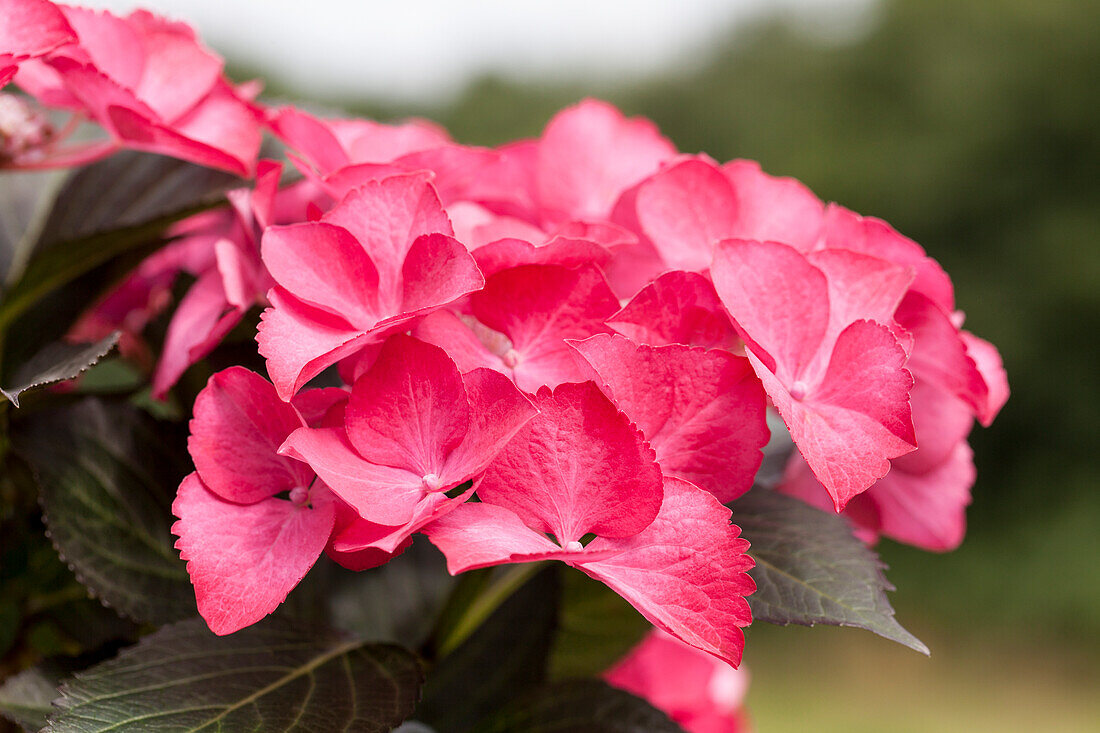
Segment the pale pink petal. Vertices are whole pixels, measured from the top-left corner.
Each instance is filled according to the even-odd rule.
[[[241,367],[231,367],[213,375],[196,399],[188,447],[199,475],[210,490],[227,500],[239,503],[252,503],[293,488],[309,486],[314,473],[301,462],[279,455],[277,451],[289,434],[303,425],[301,418],[291,405],[280,400],[271,384],[258,375]]]
[[[171,130],[186,138],[229,157],[238,163],[238,169],[229,169],[249,178],[253,173],[262,140],[261,125],[261,112],[252,104],[243,100],[226,82],[222,81],[196,106],[185,115],[171,123]],[[181,153],[180,157],[203,164],[203,160],[196,157],[188,157]]]
[[[785,383],[793,383],[816,359],[829,325],[830,301],[826,276],[792,247],[773,242],[726,240],[718,246],[711,272],[716,291],[745,339],[761,361]]]
[[[637,342],[658,346],[678,343],[713,348],[734,348],[740,341],[710,281],[700,274],[680,271],[674,271],[663,274],[643,289],[622,309],[607,320],[607,324],[620,333]]]
[[[720,169],[711,161],[701,158],[690,158],[662,169],[640,185],[634,199],[637,220],[640,230],[653,245],[670,269],[696,271],[706,269],[711,263],[714,245],[719,241],[734,236],[738,207],[732,187]]]
[[[345,414],[348,438],[362,457],[374,463],[403,468],[422,476],[432,474],[440,478],[446,457],[465,437],[471,421],[471,410],[461,376],[456,366],[442,349],[409,336],[398,334],[388,339],[373,366],[355,382]]]
[[[299,109],[292,107],[283,107],[269,116],[268,124],[276,136],[283,141],[292,149],[304,157],[323,174],[330,172],[350,163],[350,159],[335,134],[325,122]]]
[[[172,123],[189,110],[212,90],[221,77],[223,62],[217,55],[200,45],[192,31],[182,24],[171,22],[144,11],[136,11],[127,18],[130,25],[137,30],[145,51],[141,77],[133,88],[137,96],[158,114],[160,120]]]
[[[254,504],[240,505],[224,501],[206,489],[196,474],[192,473],[182,483],[172,509],[179,519],[171,529],[179,538],[176,543],[194,586],[199,611],[214,634],[225,635],[255,623],[274,611],[306,574],[324,549],[333,527],[334,513],[332,500],[321,500],[320,492],[312,492],[313,505],[297,505],[284,499],[270,498]]]
[[[73,30],[60,9],[51,2],[44,0],[0,0],[0,48],[9,59],[18,60],[41,56],[59,47],[77,40]]]
[[[656,519],[638,534],[622,539],[595,538],[571,564],[615,590],[653,624],[694,647],[709,653],[736,667],[740,662],[745,639],[741,630],[753,620],[745,597],[757,589],[747,572],[755,564],[747,554],[748,542],[740,538],[738,526],[730,524],[730,511],[712,495],[682,480],[667,477],[664,482],[664,499]]]
[[[460,201],[448,205],[447,210],[453,224],[456,238],[463,243],[472,251],[501,239],[516,239],[535,242],[544,240],[546,236],[543,230],[521,219],[497,214],[478,204],[466,201]]]
[[[809,253],[805,259],[825,275],[829,291],[829,326],[820,348],[830,350],[837,336],[852,322],[863,319],[871,320],[890,327],[893,317],[913,278],[912,267],[898,265],[883,259],[846,250],[824,250]]]
[[[606,220],[621,192],[656,170],[661,163],[675,155],[675,149],[650,121],[639,118],[626,119],[617,109],[606,103],[589,99],[560,112],[549,122],[538,144],[537,157],[537,192],[544,219],[555,223],[571,219]]]
[[[717,496],[724,503],[734,500],[750,488],[763,457],[761,450],[770,436],[765,419],[766,398],[763,389],[747,360],[719,350],[708,351],[677,345],[655,348],[636,344],[620,336],[600,335],[571,344],[592,367],[608,394],[645,435],[665,475],[685,479]]]
[[[1010,393],[1007,376],[1000,354],[994,345],[966,331],[961,331],[960,335],[967,351],[967,355],[973,360],[987,387],[987,398],[978,410],[977,417],[982,425],[988,427],[1007,401]]]
[[[820,238],[823,225],[824,207],[821,201],[802,183],[792,178],[776,177],[764,173],[757,162],[746,160],[734,160],[724,165],[723,170],[731,183],[737,199],[737,222],[732,237],[752,240],[781,242],[804,252],[813,248]]]
[[[553,391],[543,387],[534,399],[540,413],[523,427],[490,465],[478,493],[482,500],[515,511],[530,527],[553,534],[564,548],[590,532],[605,536],[624,537],[637,533],[653,521],[661,502],[661,477],[651,450],[631,423],[601,392],[593,382],[562,385]]]

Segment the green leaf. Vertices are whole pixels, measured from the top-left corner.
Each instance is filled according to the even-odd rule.
[[[144,418],[135,407],[87,398],[68,408],[32,416],[13,436],[15,446],[36,472],[48,533],[62,556],[93,595],[125,616],[161,624],[195,614],[194,595],[184,565],[173,548],[171,502],[179,482],[187,469],[182,440],[174,445],[165,441],[171,426]]]
[[[550,661],[550,678],[583,677],[598,675],[608,668],[639,642],[653,626],[620,596],[603,584],[579,572],[569,571],[563,575],[563,594],[559,618],[559,627]]]
[[[29,242],[35,241],[45,222],[45,217],[65,175],[61,170],[39,171],[22,171],[6,170],[0,178],[0,282],[4,282],[18,252]]]
[[[749,553],[757,565],[750,573],[759,589],[748,598],[754,620],[786,625],[792,623],[811,626],[818,623],[863,628],[925,654],[929,649],[897,622],[885,592],[893,589],[883,574],[884,566],[875,553],[854,537],[848,524],[839,516],[821,511],[793,498],[757,487],[731,504],[734,523],[741,527],[743,536],[751,543]]]
[[[507,701],[528,690],[545,679],[546,663],[555,632],[559,591],[557,568],[550,566],[542,569],[499,606],[478,629],[453,651],[442,659],[429,676],[424,691],[424,698],[414,714],[415,718],[441,731],[464,731]]]
[[[83,274],[133,248],[155,240],[170,223],[224,203],[224,191],[243,182],[228,174],[163,156],[125,151],[76,172],[60,190],[46,219],[43,230],[35,242],[23,244],[15,253],[7,279],[8,286],[0,310],[0,329],[4,329],[39,299]]]
[[[417,657],[398,646],[348,640],[330,633],[316,633],[299,625],[268,621],[225,637],[214,636],[198,618],[163,628],[112,659],[76,675],[61,687],[60,710],[51,716],[47,733],[74,733],[170,731],[211,732],[262,731],[270,733],[285,731],[352,731],[370,733],[390,731],[412,712],[423,677]]]
[[[60,694],[58,687],[63,674],[61,668],[54,664],[44,664],[26,670],[7,679],[0,689],[0,714],[27,730],[38,731],[47,725],[47,716],[56,709],[51,704]]]
[[[26,391],[40,386],[72,379],[93,366],[116,346],[122,333],[116,332],[97,342],[89,344],[54,343],[48,346],[33,357],[15,373],[12,386],[0,388],[0,392],[18,408],[20,395]]]
[[[509,705],[478,726],[472,733],[573,733],[577,731],[588,733],[683,733],[683,729],[658,710],[642,699],[597,680],[571,680],[546,686]]]

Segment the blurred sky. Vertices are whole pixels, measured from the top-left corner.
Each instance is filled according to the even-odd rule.
[[[712,42],[737,23],[774,11],[794,16],[803,28],[828,40],[861,33],[870,23],[872,0],[521,0],[401,0],[84,0],[80,4],[122,12],[141,6],[193,23],[209,46],[306,96],[325,98],[350,97],[409,103],[444,102],[460,94],[470,80],[489,72],[520,79],[576,77],[607,82],[627,82],[657,71],[686,66],[704,59]]]

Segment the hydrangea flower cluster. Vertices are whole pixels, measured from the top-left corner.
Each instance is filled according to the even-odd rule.
[[[253,85],[235,87],[188,27],[139,11],[124,18],[37,0],[0,0],[0,82],[11,79],[40,104],[101,125],[108,139],[67,149],[61,134],[31,134],[0,116],[3,164],[28,168],[88,161],[123,146],[153,151],[256,178],[253,186],[229,194],[230,207],[178,223],[173,240],[81,320],[76,331],[89,337],[120,326],[136,339],[182,271],[197,279],[174,313],[153,383],[161,396],[256,306],[264,308],[256,339],[268,378],[236,366],[214,375],[195,401],[189,448],[196,469],[179,486],[174,531],[194,585],[200,612],[215,633],[230,634],[272,613],[323,553],[350,569],[385,564],[422,533],[443,552],[452,573],[510,563],[558,560],[609,586],[670,637],[735,666],[741,661],[753,563],[727,506],[751,488],[770,434],[766,416],[777,412],[796,446],[778,489],[846,516],[868,542],[882,535],[935,551],[960,543],[974,469],[966,438],[975,420],[988,426],[1009,395],[997,349],[963,329],[950,278],[920,246],[883,222],[822,201],[798,181],[768,175],[754,162],[681,154],[651,123],[590,99],[557,113],[538,138],[486,149],[458,144],[434,124],[320,118],[294,107],[264,108]],[[264,129],[281,141],[302,178],[285,185],[282,163],[255,160]],[[622,668],[610,677],[635,686],[640,678]]]

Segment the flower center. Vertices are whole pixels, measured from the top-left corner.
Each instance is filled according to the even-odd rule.
[[[309,493],[308,489],[301,487],[295,487],[289,491],[289,499],[295,506],[301,506],[307,503],[309,499]]]
[[[792,398],[797,401],[801,401],[807,396],[808,388],[804,381],[799,380],[794,382],[789,391]]]
[[[520,358],[519,353],[514,348],[510,348],[500,357],[507,368],[514,369],[517,365]]]
[[[575,540],[566,543],[564,549],[571,552],[578,552],[583,550],[583,544],[579,541]]]
[[[422,481],[426,489],[430,491],[439,491],[442,487],[442,483],[440,477],[434,473],[430,473],[422,476]]]
[[[32,149],[43,146],[54,137],[54,129],[47,117],[40,111],[35,109],[22,99],[12,94],[0,94],[0,160],[12,159]]]

